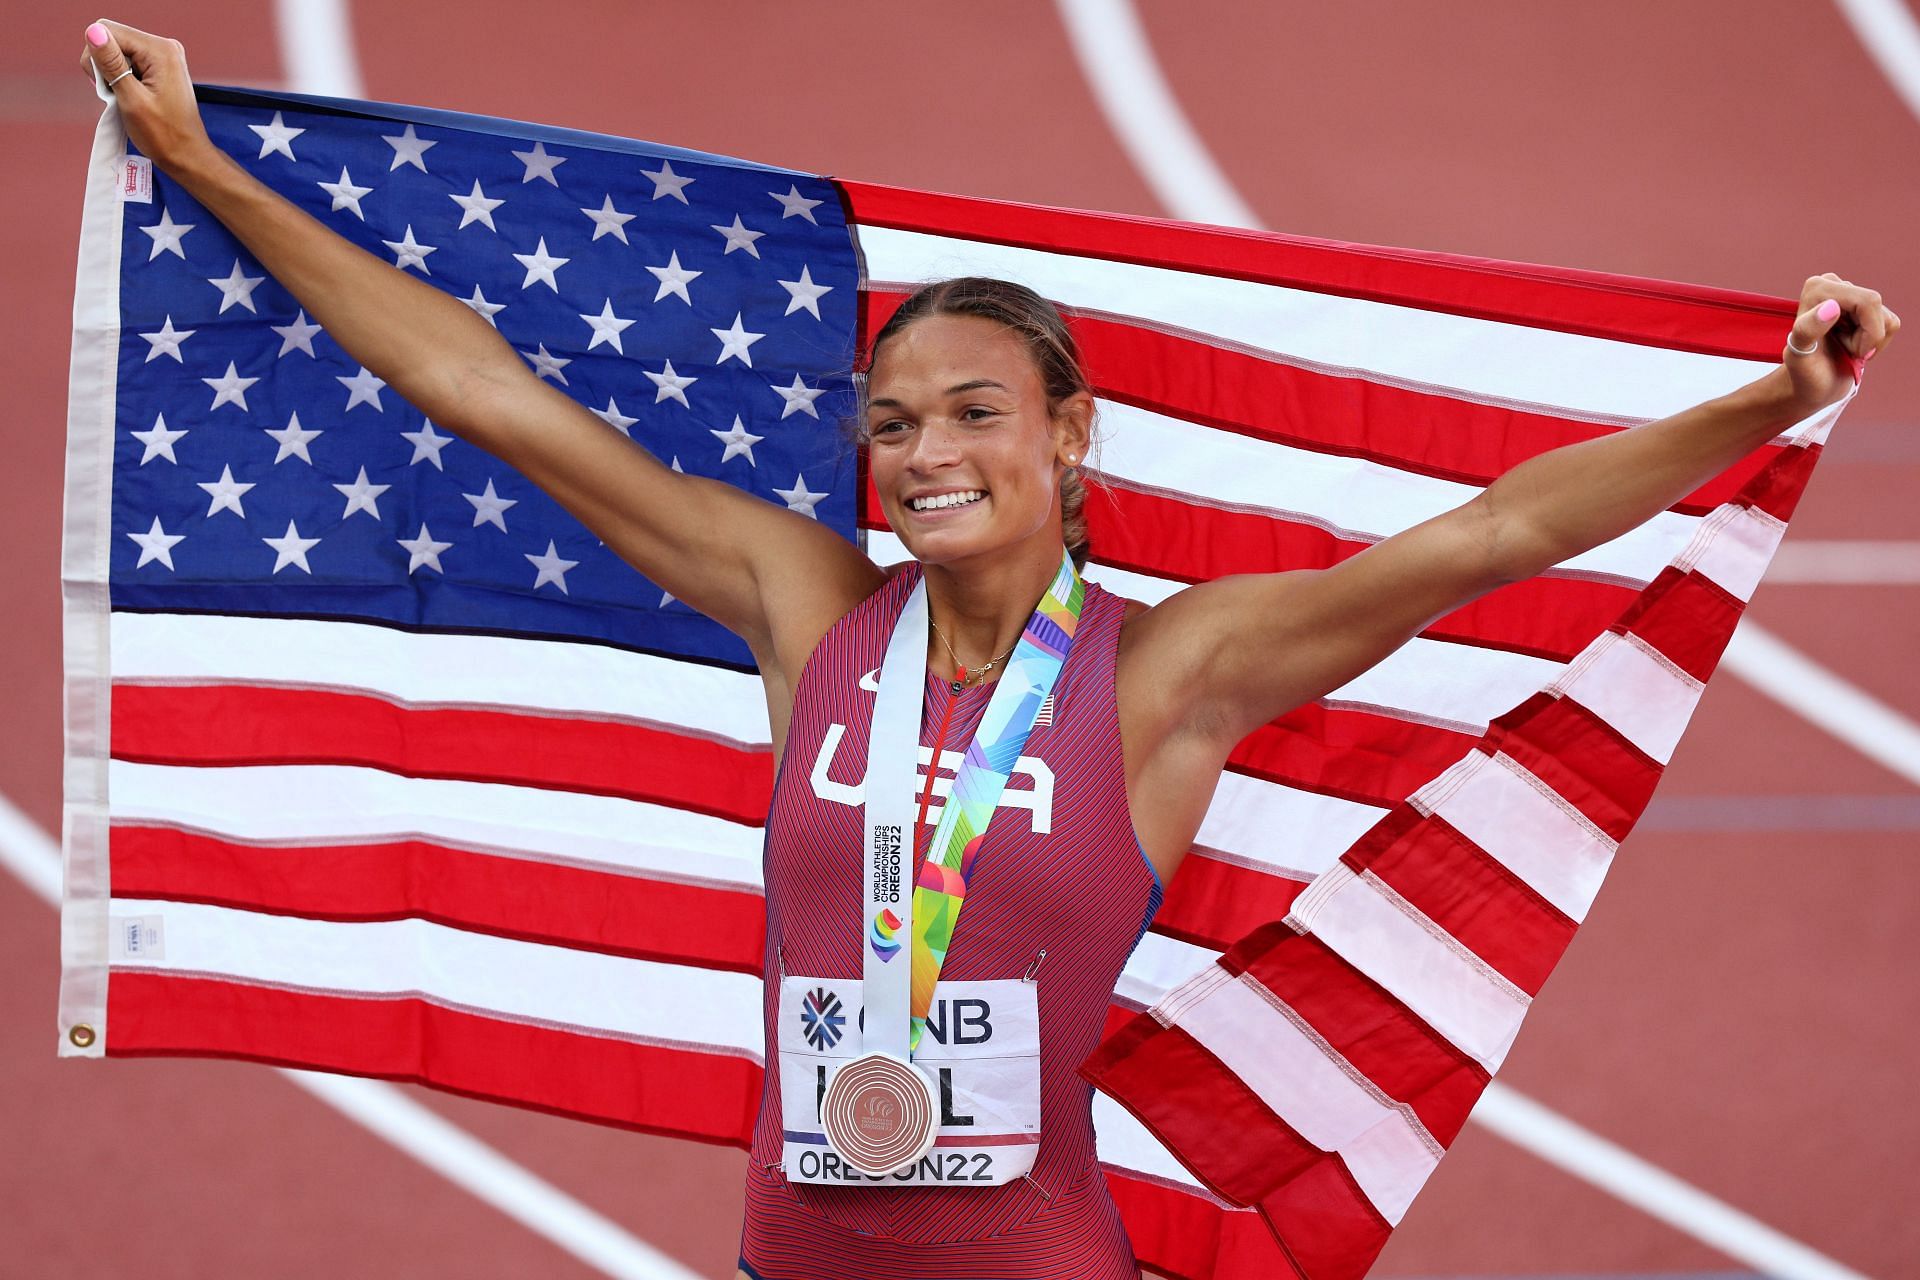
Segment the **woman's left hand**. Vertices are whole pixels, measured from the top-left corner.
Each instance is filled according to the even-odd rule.
[[[1783,353],[1783,367],[1790,384],[1792,401],[1803,418],[1841,399],[1864,365],[1891,342],[1901,325],[1897,314],[1885,306],[1878,292],[1855,285],[1831,272],[1807,279],[1800,298],[1800,308]]]

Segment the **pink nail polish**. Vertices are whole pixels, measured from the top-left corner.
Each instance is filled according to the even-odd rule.
[[[1823,323],[1830,322],[1836,318],[1841,310],[1840,305],[1836,300],[1828,299],[1819,306],[1816,311],[1816,317]]]
[[[104,46],[109,41],[109,33],[102,25],[96,22],[87,26],[85,34],[89,42],[96,48]]]

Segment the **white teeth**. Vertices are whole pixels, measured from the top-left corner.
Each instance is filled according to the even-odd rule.
[[[983,491],[963,491],[930,497],[914,499],[909,504],[911,509],[918,511],[934,510],[975,501],[985,496]]]

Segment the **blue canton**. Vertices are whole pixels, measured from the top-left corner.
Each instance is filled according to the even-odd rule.
[[[611,137],[417,108],[202,87],[202,112],[213,140],[265,183],[353,243],[485,313],[534,374],[593,411],[664,463],[727,482],[856,537],[857,461],[842,425],[852,412],[858,281],[855,253],[832,185],[809,175]],[[113,607],[368,620],[410,628],[573,638],[741,667],[752,665],[744,643],[643,578],[552,500],[496,458],[446,432],[360,367],[226,229],[172,180],[156,172],[152,204],[124,204],[111,590]]]

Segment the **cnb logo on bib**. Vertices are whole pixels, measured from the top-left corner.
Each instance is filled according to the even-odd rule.
[[[828,1146],[821,1124],[821,1103],[834,1070],[863,1053],[861,980],[788,977],[782,980],[777,1028],[784,1138],[783,1167],[789,1181],[843,1185],[929,1185],[990,1186],[1008,1182],[1032,1170],[1041,1131],[1039,1047],[1036,985],[1016,979],[939,983],[914,1062],[934,1083],[940,1108],[934,1150],[909,1167],[875,1179],[852,1168]],[[863,1098],[855,1109],[854,1124],[879,1134],[898,1120],[878,1110],[863,1116],[861,1107],[886,1105],[883,1099]],[[828,1011],[839,1014],[842,1025],[828,1033]]]

